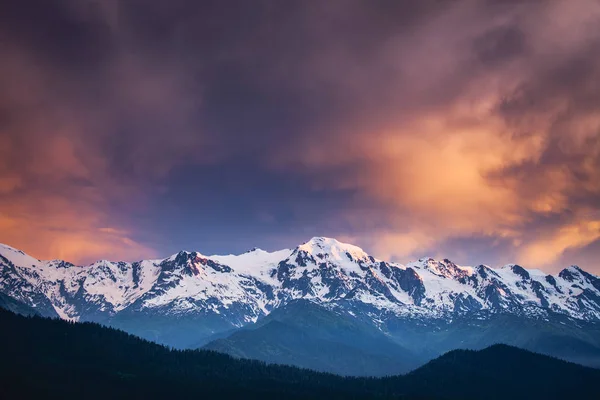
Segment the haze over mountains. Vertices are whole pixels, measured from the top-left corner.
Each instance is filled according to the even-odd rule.
[[[0,291],[2,301],[15,311],[32,309],[40,315],[79,321],[93,321],[119,328],[149,340],[181,348],[205,347],[238,356],[350,375],[386,375],[406,372],[447,351],[458,348],[480,349],[496,343],[505,343],[589,365],[600,366],[600,279],[576,266],[569,267],[554,275],[513,265],[496,268],[485,266],[464,267],[447,260],[422,259],[405,265],[375,259],[358,247],[328,238],[316,237],[292,250],[267,252],[256,248],[241,255],[210,256],[184,251],[162,260],[145,260],[133,263],[102,261],[86,266],[77,266],[61,260],[41,261],[8,246],[0,246]]]

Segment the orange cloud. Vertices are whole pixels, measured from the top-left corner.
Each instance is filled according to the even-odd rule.
[[[363,236],[353,236],[357,241],[370,244],[380,255],[407,258],[417,257],[453,238],[473,236],[506,239],[510,244],[517,261],[533,266],[544,266],[556,261],[565,250],[583,247],[599,239],[597,220],[589,219],[581,212],[583,199],[600,195],[600,109],[575,102],[594,102],[594,90],[600,82],[600,57],[591,55],[582,62],[580,54],[590,54],[600,37],[600,5],[596,2],[561,2],[550,2],[537,13],[532,5],[510,8],[491,19],[469,17],[483,11],[459,4],[420,27],[411,35],[391,40],[376,60],[399,73],[385,84],[400,94],[383,106],[391,112],[377,114],[377,118],[364,124],[346,125],[314,143],[315,138],[309,138],[299,150],[271,160],[273,168],[303,169],[313,172],[315,190],[333,187],[352,190],[380,205],[387,215],[385,228],[368,229]],[[502,61],[474,59],[472,38],[488,37],[490,29],[512,28],[528,49]],[[350,210],[346,219],[357,226],[366,226],[365,217]],[[448,101],[435,103],[457,80],[461,82]],[[584,63],[591,65],[584,72],[575,70],[572,77],[561,77]],[[370,88],[361,88],[355,97],[368,96]],[[370,82],[367,76],[351,76],[354,80]],[[569,87],[560,87],[566,78],[574,81]],[[481,70],[473,66],[495,62]],[[464,77],[461,71],[475,71]]]
[[[195,98],[191,101],[185,73],[181,74],[175,60],[157,59],[148,51],[130,51],[137,45],[135,35],[127,24],[117,25],[116,4],[100,6],[100,15],[95,8],[69,2],[62,5],[49,4],[57,13],[59,20],[56,25],[49,15],[48,29],[61,30],[60,17],[77,19],[76,26],[86,30],[84,47],[92,52],[81,57],[86,64],[83,74],[76,68],[56,68],[56,60],[39,48],[29,48],[18,36],[4,42],[0,66],[0,110],[11,118],[0,119],[0,241],[25,251],[39,258],[64,258],[73,262],[89,262],[99,258],[125,259],[130,260],[155,256],[154,250],[134,239],[137,233],[126,217],[128,209],[143,209],[155,187],[174,166],[185,161],[196,160],[201,136],[189,126],[190,114],[197,111]]]
[[[550,237],[546,237],[542,232],[542,238],[533,240],[524,247],[519,257],[523,263],[531,265],[547,265],[557,260],[560,255],[568,249],[579,249],[599,239],[600,237],[600,220],[583,220],[572,224],[560,227],[557,231],[550,233]]]
[[[85,199],[81,197],[68,198],[39,193],[40,197],[19,198],[19,202],[0,202],[0,228],[1,234],[0,241],[16,248],[23,249],[31,255],[41,259],[63,259],[76,263],[89,263],[102,258],[125,260],[131,261],[156,256],[155,250],[137,242],[130,237],[131,233],[124,229],[103,226],[110,219],[92,194]]]

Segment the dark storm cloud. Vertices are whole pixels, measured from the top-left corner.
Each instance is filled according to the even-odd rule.
[[[95,70],[101,69],[115,50],[113,41],[110,36],[110,27],[94,13],[90,2],[89,17],[82,15],[73,7],[68,7],[68,2],[62,1],[29,0],[22,2],[5,2],[2,6],[0,17],[3,38],[12,46],[22,48],[30,53],[47,67],[54,68],[68,68],[70,72],[83,72],[90,69]]]
[[[523,55],[526,50],[525,36],[518,26],[505,26],[493,29],[474,40],[474,51],[477,56],[483,63],[492,65],[513,59],[514,58]]]
[[[461,262],[482,262],[489,244],[490,263],[510,257],[539,265],[554,263],[563,252],[589,247],[598,237],[598,142],[598,7],[591,1],[558,2],[394,1],[121,1],[30,0],[0,5],[0,36],[3,44],[0,65],[0,145],[1,240],[44,257],[82,259],[148,256],[148,252],[167,253],[186,247],[208,252],[236,252],[255,245],[266,247],[290,246],[314,234],[330,235],[352,240],[381,256],[406,258],[429,254],[455,253]]]

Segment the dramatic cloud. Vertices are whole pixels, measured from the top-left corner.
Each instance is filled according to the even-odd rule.
[[[332,235],[355,242],[378,256],[406,261],[425,255],[452,257],[463,263],[517,263],[554,269],[574,261],[595,272],[600,236],[600,4],[593,0],[529,2],[475,1],[267,1],[247,2],[30,0],[0,7],[0,37],[4,39],[0,67],[0,240],[42,257],[63,257],[88,261],[94,258],[139,258],[143,253],[166,254],[186,246],[206,252],[236,252],[252,245],[288,246],[314,235]]]
[[[364,99],[382,95],[383,102],[350,115],[347,123],[337,127],[315,146],[315,137],[309,137],[303,142],[304,150],[283,155],[278,162],[284,166],[292,160],[313,171],[319,187],[339,186],[356,190],[383,207],[389,225],[379,231],[370,226],[355,240],[370,241],[379,253],[404,259],[423,253],[424,249],[437,252],[449,240],[456,237],[477,236],[497,238],[512,259],[535,266],[552,265],[566,249],[584,247],[600,238],[598,212],[600,185],[600,152],[600,98],[597,94],[600,80],[600,5],[596,2],[528,3],[511,7],[472,2],[460,2],[382,44],[362,71],[348,78],[344,67],[329,77],[343,93],[343,98]],[[384,90],[379,71],[384,66],[395,73],[384,77]],[[360,225],[364,222],[350,210],[349,218]],[[345,66],[352,62],[342,57],[334,65]],[[322,57],[317,54],[314,63],[321,63]],[[368,83],[358,87],[354,81]]]

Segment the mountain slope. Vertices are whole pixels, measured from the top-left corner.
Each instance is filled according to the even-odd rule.
[[[588,368],[504,345],[495,345],[479,351],[463,350],[454,350],[434,360],[405,376],[403,381],[399,384],[407,395],[426,393],[433,398],[460,399],[588,399],[598,398],[596,381],[600,376],[600,370]]]
[[[478,350],[500,343],[517,347],[594,367],[600,367],[600,322],[573,320],[561,314],[550,314],[543,318],[528,318],[508,313],[493,313],[481,312],[455,318],[451,321],[402,319],[394,321],[394,325],[389,325],[391,337],[402,346],[409,348],[418,354],[430,359],[454,349],[469,349]]]
[[[566,398],[595,399],[600,371],[579,366],[506,346],[497,346],[481,351],[452,351],[408,375],[377,379],[347,378],[284,366],[270,366],[256,361],[236,360],[225,355],[206,351],[174,351],[116,330],[89,323],[74,323],[58,320],[24,317],[0,309],[0,355],[4,362],[0,364],[0,397],[24,399],[46,397],[103,399],[108,398],[144,399],[148,398],[261,399],[393,399],[504,399],[561,399]]]
[[[227,337],[210,342],[203,348],[223,352],[237,357],[260,360],[273,363],[294,365],[315,370],[331,372],[342,375],[361,376],[381,376],[405,373],[421,364],[424,360],[395,343],[380,331],[345,315],[327,309],[310,301],[295,300],[277,309],[255,324],[239,330]]]
[[[21,315],[28,316],[39,316],[39,313],[33,308],[26,305],[7,295],[0,293],[0,309],[7,310]]]

